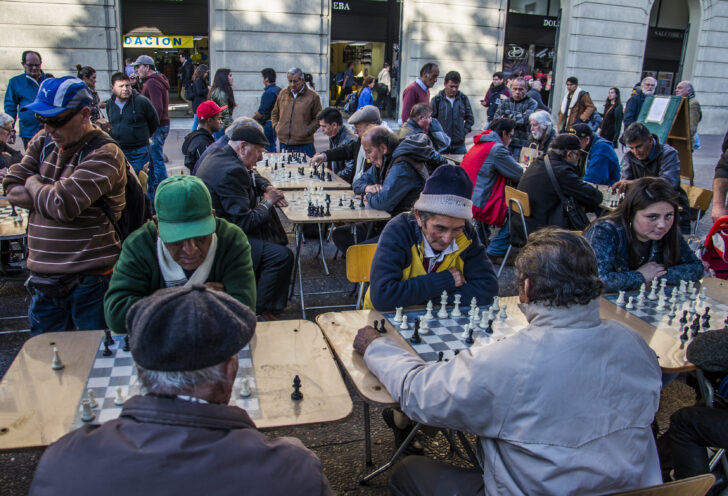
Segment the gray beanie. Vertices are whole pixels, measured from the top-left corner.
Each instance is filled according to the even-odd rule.
[[[203,285],[193,285],[161,289],[132,305],[126,316],[126,323],[129,334],[131,354],[135,362],[147,370],[177,372],[199,370],[222,363],[238,353],[250,340],[255,332],[256,318],[247,306],[225,293],[212,290]]]
[[[438,167],[427,180],[423,190],[414,206],[416,210],[468,220],[472,219],[472,199],[473,185],[467,173],[462,167],[444,164]]]

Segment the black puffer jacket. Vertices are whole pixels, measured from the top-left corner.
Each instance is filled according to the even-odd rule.
[[[116,95],[106,101],[106,109],[110,123],[112,127],[109,133],[116,141],[123,150],[131,150],[147,145],[151,136],[160,124],[158,115],[150,100],[134,91],[122,110],[116,105]]]

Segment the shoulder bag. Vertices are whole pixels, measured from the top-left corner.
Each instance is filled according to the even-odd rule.
[[[550,181],[561,202],[572,229],[582,231],[589,224],[589,220],[582,208],[577,205],[572,197],[565,197],[555,177],[548,155],[544,155],[544,161]]]

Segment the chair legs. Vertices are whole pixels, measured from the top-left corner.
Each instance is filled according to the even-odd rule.
[[[502,272],[505,266],[512,249],[512,245],[509,245],[506,253],[504,256],[501,264],[497,274],[497,278],[500,278]]]

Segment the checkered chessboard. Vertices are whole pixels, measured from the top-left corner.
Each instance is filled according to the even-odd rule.
[[[521,321],[517,323],[512,319],[505,318],[495,315],[492,326],[493,334],[489,335],[480,326],[480,322],[476,322],[477,327],[473,333],[474,344],[466,344],[464,331],[469,321],[469,306],[459,307],[463,316],[442,318],[436,317],[440,305],[436,305],[433,311],[433,319],[428,322],[429,328],[426,334],[420,330],[421,343],[417,344],[410,343],[410,339],[414,333],[414,323],[417,318],[424,318],[425,310],[403,312],[407,317],[408,329],[400,329],[400,323],[394,322],[395,312],[383,314],[390,326],[394,328],[408,343],[425,362],[434,362],[439,360],[439,352],[443,351],[443,360],[447,361],[464,349],[482,346],[504,339],[516,333],[525,327]],[[481,315],[486,309],[486,318],[488,307],[478,307]],[[448,306],[448,314],[452,313],[452,306]],[[486,322],[484,327],[488,327]]]
[[[29,212],[24,209],[16,207],[17,208],[13,209],[10,205],[0,207],[0,223],[11,223],[16,224],[19,226],[26,227],[28,222]]]
[[[665,331],[676,337],[682,333],[685,325],[690,326],[696,316],[700,317],[704,314],[706,307],[710,307],[710,329],[718,329],[723,328],[724,322],[728,314],[728,305],[708,296],[702,297],[699,292],[696,300],[691,300],[687,297],[677,297],[675,317],[669,318],[670,302],[666,302],[666,310],[656,310],[658,300],[650,300],[646,298],[641,306],[637,303],[639,291],[625,292],[625,302],[627,302],[630,295],[634,297],[634,309],[626,309],[626,304],[618,305],[620,309],[633,315],[659,330]],[[619,294],[608,294],[603,297],[615,304]],[[683,324],[679,321],[683,316],[684,311],[687,311],[687,322]],[[667,287],[668,300],[671,288]],[[708,330],[701,325],[701,331]],[[702,318],[698,320],[702,323]]]
[[[105,337],[101,338],[82,396],[78,404],[72,428],[75,429],[85,424],[81,419],[82,408],[81,400],[88,398],[88,389],[93,391],[98,407],[93,409],[96,416],[91,422],[100,424],[116,418],[120,415],[122,407],[115,404],[117,388],[121,386],[121,393],[124,399],[141,393],[141,385],[138,380],[136,369],[130,351],[124,351],[124,336],[111,336],[115,344],[110,344],[109,349],[113,353],[109,356],[103,356]],[[258,397],[252,360],[252,353],[248,345],[239,352],[239,370],[233,386],[233,391],[230,403],[246,410],[253,420],[262,418]],[[239,396],[243,378],[248,378],[248,387],[251,392],[250,396],[246,398]]]

